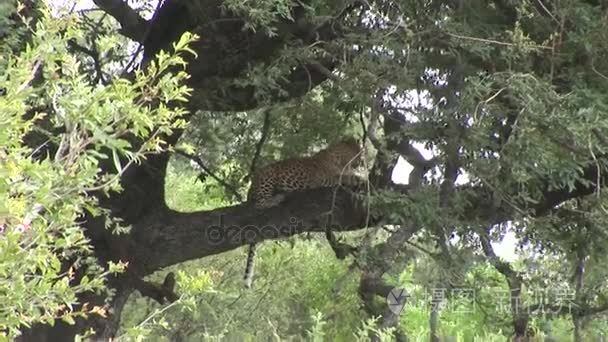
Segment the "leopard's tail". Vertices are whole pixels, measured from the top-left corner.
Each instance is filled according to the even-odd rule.
[[[255,259],[256,249],[256,244],[252,243],[253,244],[249,244],[245,271],[244,278],[244,284],[246,288],[251,288],[254,272]]]

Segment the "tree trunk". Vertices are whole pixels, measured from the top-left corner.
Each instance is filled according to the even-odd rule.
[[[573,341],[576,342],[582,342],[584,341],[582,335],[582,319],[575,314],[572,314],[572,319],[574,328],[573,331]]]
[[[439,331],[438,333],[439,327],[439,323],[440,309],[444,298],[438,293],[437,289],[432,289],[431,306],[431,310],[429,319],[430,341],[433,342],[440,342]]]
[[[580,306],[583,302],[583,291],[584,284],[585,268],[587,257],[583,246],[581,246],[577,252],[577,262],[574,269],[575,295],[575,302]],[[583,318],[575,309],[571,315],[574,327],[573,332],[573,340],[576,342],[583,342],[583,335],[582,337],[583,330]]]

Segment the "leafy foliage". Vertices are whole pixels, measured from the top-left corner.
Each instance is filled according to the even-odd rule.
[[[32,40],[27,49],[2,61],[0,82],[8,91],[0,100],[0,252],[0,334],[10,337],[16,336],[21,328],[37,323],[53,324],[56,318],[72,324],[76,317],[88,315],[107,315],[105,307],[86,305],[75,309],[78,294],[93,291],[107,291],[105,279],[109,273],[120,272],[124,265],[117,264],[99,265],[92,254],[91,246],[78,223],[86,213],[105,216],[92,192],[120,191],[119,177],[130,165],[164,149],[163,135],[183,126],[183,110],[166,106],[171,101],[185,101],[189,89],[180,84],[188,76],[182,71],[175,74],[166,73],[167,69],[184,65],[180,54],[188,52],[187,45],[193,38],[187,35],[175,45],[175,55],[162,54],[147,69],[138,71],[133,81],[117,79],[106,86],[91,86],[80,72],[80,62],[66,50],[68,40],[80,38],[83,33],[78,28],[76,16],[52,17],[48,9],[43,9],[41,17],[32,33]],[[48,131],[40,130],[38,123],[48,119],[48,109],[57,113],[48,122]],[[114,164],[114,173],[100,173],[100,164],[109,162]],[[144,143],[132,146],[133,137],[142,138]],[[52,108],[43,107],[42,103],[50,103]],[[39,144],[27,145],[34,141],[44,141]]]

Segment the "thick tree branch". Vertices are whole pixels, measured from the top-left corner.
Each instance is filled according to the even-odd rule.
[[[507,278],[519,278],[520,276],[511,266],[509,263],[502,260],[496,255],[491,242],[488,229],[487,229],[480,233],[480,240],[482,249],[489,263],[494,266],[497,270]]]
[[[143,40],[148,22],[139,15],[135,10],[130,7],[126,1],[120,0],[94,0],[93,2],[101,9],[116,19],[119,23],[121,27],[120,32],[123,35],[133,40],[141,43]]]
[[[480,232],[479,231],[482,248],[487,259],[505,278],[508,284],[510,292],[510,302],[512,322],[515,335],[517,337],[525,336],[527,332],[527,328],[529,317],[529,311],[522,311],[521,294],[524,282],[520,273],[513,269],[513,267],[509,263],[502,260],[497,256],[490,242],[489,227],[484,230]]]
[[[597,167],[604,168],[600,165],[605,165],[607,156],[598,156],[598,162],[589,162],[589,164],[583,168],[583,172],[581,176],[582,180],[577,181],[572,189],[565,188],[557,189],[553,189],[548,183],[543,193],[542,200],[535,205],[533,207],[536,216],[542,216],[560,204],[570,199],[579,198],[592,194],[608,180],[608,176],[605,170],[600,171]],[[601,184],[597,184],[598,180],[599,180]],[[599,172],[600,177],[597,176]]]
[[[334,189],[326,188],[292,193],[287,195],[281,205],[264,210],[256,209],[246,204],[222,208],[210,211],[187,213],[182,213],[169,210],[155,213],[139,224],[146,229],[137,229],[131,249],[132,265],[138,265],[137,274],[144,276],[163,267],[228,251],[249,243],[292,236],[304,232],[324,232],[333,202],[335,206],[331,213],[335,231],[357,230],[365,226],[367,216],[364,208],[351,193],[338,188],[334,202]]]
[[[139,291],[142,296],[148,297],[153,299],[157,301],[161,305],[167,302],[175,302],[178,298],[174,291],[175,283],[175,276],[173,272],[169,272],[166,276],[162,284],[157,284],[145,281],[143,279],[137,278],[132,280],[133,287]]]
[[[326,79],[331,71],[344,60],[342,48],[333,42],[351,29],[347,25],[346,15],[363,4],[357,3],[319,25],[309,16],[301,3],[294,1],[291,15],[293,19],[277,18],[276,27],[276,36],[270,37],[261,30],[254,32],[244,28],[244,20],[237,15],[222,9],[222,2],[218,0],[192,1],[166,0],[150,23],[150,32],[144,43],[145,47],[144,62],[155,56],[159,50],[171,48],[171,44],[186,30],[200,35],[200,40],[192,44],[191,48],[198,53],[198,59],[189,59],[188,72],[191,76],[189,84],[193,89],[190,107],[196,109],[225,111],[246,110],[258,107],[268,101],[284,101],[304,94]],[[286,48],[308,47],[313,44],[323,44],[325,51],[336,50],[337,58],[321,52],[311,58],[315,64],[301,64],[284,77],[276,90],[260,92],[257,86],[235,81],[248,79],[253,67],[272,64],[276,57]]]
[[[377,159],[376,172],[380,174],[380,182],[375,184],[387,186],[390,180],[396,159],[390,155],[389,151],[396,152],[415,168],[410,173],[408,184],[415,187],[421,185],[425,174],[439,162],[436,159],[426,160],[419,150],[414,147],[410,141],[410,137],[402,134],[402,130],[411,124],[406,122],[401,112],[383,99],[385,91],[379,90],[376,94],[374,100],[370,125],[375,122],[380,114],[384,117],[384,122],[383,127],[387,142],[385,147],[375,136],[375,134],[370,134],[370,139],[375,147],[379,152],[379,156]]]
[[[79,51],[89,56],[93,59],[93,64],[96,75],[95,76],[94,83],[96,84],[100,82],[106,85],[106,81],[104,76],[104,72],[103,72],[99,54],[96,47],[88,48],[84,46],[80,45],[74,40],[68,41],[68,46],[75,51]]]
[[[156,211],[134,227],[135,236],[134,257],[141,268],[140,274],[145,275],[160,268],[186,261],[224,252],[252,242],[291,236],[304,232],[324,232],[332,202],[333,189],[328,188],[294,193],[287,196],[284,202],[279,206],[260,211],[245,204],[205,212],[181,213],[168,210],[164,212]],[[367,215],[364,205],[359,204],[347,191],[339,190],[337,194],[336,205],[331,213],[334,225],[331,230],[338,231],[356,230],[365,227]],[[402,249],[403,245],[416,230],[403,225],[389,239],[386,243],[378,247],[374,265],[369,270],[380,274],[390,266],[394,252]],[[471,209],[465,211],[483,220],[496,219],[497,209],[487,204],[492,202],[480,192],[481,188],[475,192],[480,196],[470,203]],[[563,190],[550,198],[565,200],[584,193],[583,189],[567,192]],[[490,241],[482,241],[482,245],[497,267],[501,266],[492,256]],[[514,213],[507,208],[503,208],[498,211],[504,220]],[[470,187],[464,186],[454,191],[473,191]],[[486,203],[486,210],[480,205]],[[397,225],[403,222],[390,222]],[[588,188],[589,194],[594,190]]]
[[[198,59],[190,58],[188,72],[191,76],[189,84],[193,89],[190,108],[207,110],[230,111],[252,109],[264,104],[259,100],[271,98],[275,101],[282,101],[301,96],[332,75],[331,71],[343,60],[343,52],[339,51],[339,58],[329,58],[320,55],[313,64],[301,64],[285,77],[278,89],[270,94],[259,94],[256,86],[237,86],[235,80],[241,77],[245,79],[252,66],[262,63],[271,63],[284,46],[307,46],[321,42],[326,46],[349,30],[344,25],[347,15],[358,8],[367,6],[365,2],[353,1],[336,15],[318,24],[307,15],[301,3],[297,2],[292,11],[293,20],[280,18],[276,24],[277,37],[270,37],[261,31],[257,32],[242,29],[245,21],[229,11],[222,10],[222,2],[218,0],[195,1],[189,0],[182,1],[166,0],[156,12],[152,20],[148,23],[122,0],[94,0],[97,5],[121,24],[121,33],[128,37],[145,45],[144,63],[154,56],[160,49],[166,49],[186,31],[194,32],[200,35],[201,39],[190,47],[198,53]]]

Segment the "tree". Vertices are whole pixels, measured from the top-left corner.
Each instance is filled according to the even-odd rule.
[[[497,263],[488,246],[497,223],[515,222],[524,235],[538,236],[544,229],[534,223],[572,201],[594,194],[599,198],[594,208],[602,207],[606,140],[605,91],[607,76],[605,3],[596,1],[566,1],[555,3],[536,1],[263,1],[167,0],[159,4],[148,21],[125,1],[94,0],[103,13],[97,26],[88,26],[86,38],[69,42],[72,54],[83,60],[82,74],[97,86],[126,79],[138,74],[116,72],[111,63],[130,50],[100,54],[97,48],[115,32],[143,46],[142,69],[153,64],[161,50],[169,50],[187,30],[201,37],[190,45],[196,56],[184,56],[188,63],[186,85],[192,89],[186,106],[191,114],[203,111],[200,131],[209,132],[215,126],[227,131],[222,144],[229,151],[246,151],[258,158],[261,145],[281,156],[293,152],[280,147],[292,139],[308,139],[306,146],[313,148],[338,136],[362,131],[377,154],[369,168],[370,192],[359,196],[347,190],[321,189],[293,193],[279,206],[261,212],[243,204],[185,214],[166,208],[164,183],[170,152],[182,136],[183,130],[162,131],[168,148],[119,173],[122,191],[98,194],[99,206],[131,227],[129,234],[114,235],[101,220],[88,215],[82,226],[100,264],[110,261],[129,262],[125,273],[110,279],[112,317],[77,320],[76,325],[37,326],[30,335],[64,338],[93,325],[100,337],[113,337],[124,301],[134,289],[155,295],[141,278],[166,266],[227,251],[251,242],[248,227],[276,226],[276,230],[255,230],[251,238],[256,242],[324,230],[329,224],[335,232],[392,225],[388,238],[376,244],[360,243],[356,259],[360,298],[367,316],[380,316],[379,327],[397,327],[400,317],[380,302],[394,286],[385,277],[392,267],[410,260],[407,242],[421,235],[449,260],[449,241],[455,234],[473,242],[502,273],[513,290],[521,289],[521,277],[506,264]],[[246,153],[229,153],[230,159],[224,159],[209,141],[199,148],[205,160],[235,167],[226,176],[242,186],[251,167]],[[413,166],[407,187],[392,184],[391,175],[399,156]],[[524,339],[529,321],[515,312],[511,320],[515,339]],[[80,301],[101,304],[106,295],[89,295]],[[416,142],[433,151],[432,159],[424,159]],[[111,172],[114,162],[100,163],[103,172]],[[326,130],[317,130],[328,122],[344,122]],[[130,146],[143,146],[142,137],[133,137]],[[106,13],[118,22],[118,30],[108,23]],[[51,136],[64,136],[60,122]],[[122,58],[122,64],[130,72],[129,58]],[[196,124],[196,118],[188,114],[184,119]],[[292,128],[303,129],[307,134],[293,133]],[[404,333],[397,328],[395,336],[402,339]],[[86,26],[88,15],[85,11],[81,22]],[[49,82],[51,75],[43,75],[41,82]]]

